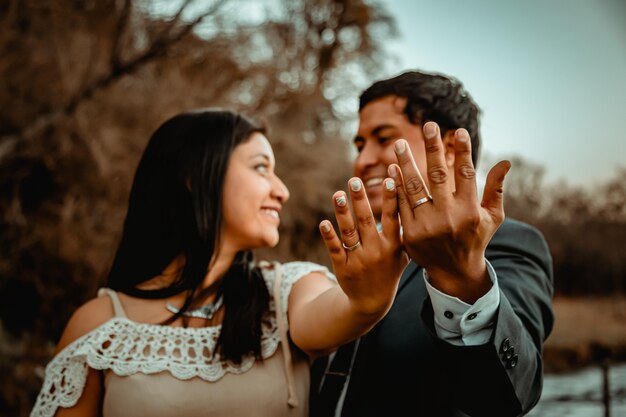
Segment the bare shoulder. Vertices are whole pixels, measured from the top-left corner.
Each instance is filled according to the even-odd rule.
[[[66,326],[55,351],[55,354],[77,339],[88,333],[112,318],[114,315],[110,297],[106,296],[100,296],[89,301],[82,305],[73,313]]]
[[[314,271],[306,274],[295,283],[294,284],[290,294],[290,299],[289,304],[292,305],[300,300],[305,302],[310,301],[329,289],[335,286],[334,282],[328,279],[327,275],[319,271]]]
[[[305,280],[309,281],[310,280],[321,280],[319,281],[330,283],[332,286],[332,281],[329,279],[327,274],[321,271],[311,271],[302,276],[298,282]]]

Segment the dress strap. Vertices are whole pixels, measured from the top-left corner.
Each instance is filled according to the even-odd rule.
[[[277,262],[273,262],[275,274],[273,289],[273,296],[276,308],[276,318],[281,340],[281,344],[283,352],[283,357],[286,377],[288,388],[288,405],[292,407],[297,407],[299,403],[296,395],[291,355],[290,344],[287,334],[287,326],[281,303],[281,280],[282,282],[281,265]]]
[[[113,290],[109,288],[100,288],[98,292],[98,296],[108,295],[111,300],[114,312],[115,317],[119,317],[128,318],[122,306],[121,302],[117,293]]]

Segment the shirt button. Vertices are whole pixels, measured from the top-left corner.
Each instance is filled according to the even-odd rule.
[[[452,319],[454,316],[452,312],[450,311],[445,311],[444,314],[445,317],[449,319]]]
[[[474,320],[477,316],[479,314],[475,313],[470,314],[467,318],[469,320]]]

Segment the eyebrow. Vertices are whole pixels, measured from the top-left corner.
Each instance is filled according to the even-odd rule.
[[[381,131],[385,130],[386,129],[394,129],[397,127],[396,126],[389,124],[384,124],[378,126],[372,130],[371,135],[376,136],[380,136]],[[356,136],[353,140],[353,142],[362,141],[366,140],[365,139],[365,138],[361,136]]]
[[[271,159],[268,154],[262,153],[258,153],[251,155],[249,159],[251,160],[258,157],[261,157],[265,159],[269,162],[271,162]]]

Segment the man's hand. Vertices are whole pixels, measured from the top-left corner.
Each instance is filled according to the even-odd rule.
[[[320,224],[320,229],[332,261],[334,272],[343,291],[347,296],[354,311],[362,314],[383,316],[392,305],[401,275],[408,262],[408,258],[402,248],[395,183],[390,177],[383,182],[384,188],[382,221],[382,232],[378,231],[361,179],[354,177],[349,182],[354,218],[351,212],[346,193],[342,191],[336,192],[333,197],[336,218],[340,233],[339,237],[327,219]]]
[[[390,165],[389,174],[396,182],[404,245],[405,249],[414,262],[426,268],[433,286],[448,295],[455,296],[468,303],[472,304],[489,290],[492,284],[486,271],[485,250],[494,233],[504,220],[503,197],[503,180],[511,165],[508,161],[501,161],[490,170],[484,190],[482,202],[478,202],[474,167],[471,158],[471,146],[468,131],[459,128],[454,134],[454,173],[449,172],[445,162],[444,147],[437,123],[427,122],[423,128],[427,161],[427,172],[430,191],[426,188],[406,140],[400,139],[394,144],[399,165]]]

